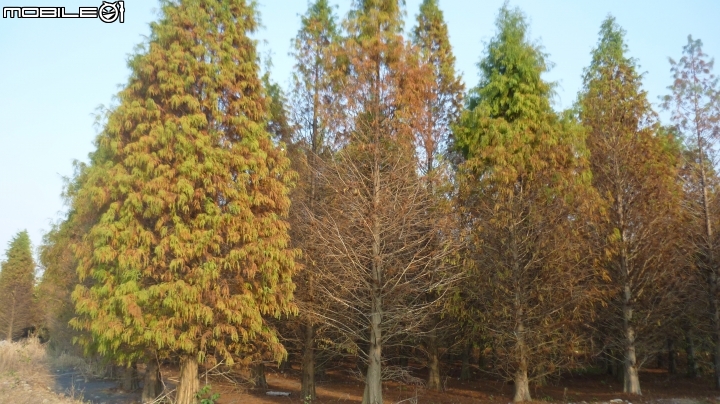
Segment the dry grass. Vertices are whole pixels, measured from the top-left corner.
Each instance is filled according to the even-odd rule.
[[[49,404],[53,403],[70,404],[77,404],[83,402],[72,397],[64,397],[51,391],[54,380],[50,374],[48,357],[45,346],[39,343],[38,339],[31,339],[20,342],[10,343],[4,341],[0,342],[0,402],[5,403],[30,404],[42,403]]]

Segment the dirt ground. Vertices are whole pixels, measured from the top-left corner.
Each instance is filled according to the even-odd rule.
[[[139,392],[127,393],[120,391],[115,381],[88,376],[93,372],[82,368],[82,360],[48,360],[44,346],[32,341],[25,343],[0,345],[0,403],[26,404],[79,403],[127,404],[139,402]],[[663,369],[645,369],[640,375],[643,396],[638,397],[622,394],[622,385],[615,377],[605,374],[566,375],[541,387],[531,387],[531,393],[536,402],[597,403],[627,404],[632,403],[682,404],[720,403],[720,391],[714,389],[711,377],[689,378],[683,375],[671,375]],[[444,392],[428,391],[421,386],[392,382],[384,383],[385,403],[426,403],[437,404],[510,403],[513,392],[512,384],[475,374],[471,382],[459,382],[457,365],[443,380]],[[300,373],[297,366],[282,372],[273,367],[267,367],[266,375],[270,391],[291,393],[289,396],[268,396],[265,390],[253,389],[246,385],[234,385],[218,376],[200,380],[202,385],[211,384],[213,393],[221,394],[216,404],[244,403],[251,404],[286,403],[304,403],[300,393]],[[352,364],[344,368],[330,369],[324,378],[317,382],[318,403],[360,403],[363,391],[363,382],[349,375]],[[166,365],[163,369],[164,380],[170,391],[177,382],[177,369]],[[425,376],[418,365],[418,372],[413,375],[423,380]]]
[[[669,375],[666,370],[648,369],[640,372],[643,395],[639,397],[622,394],[622,384],[612,376],[604,374],[567,375],[542,387],[531,387],[531,393],[536,402],[595,403],[625,404],[632,403],[681,404],[720,404],[720,391],[714,390],[711,377],[688,378],[683,375]],[[466,382],[458,381],[456,369],[443,379],[444,391],[440,392],[429,391],[420,386],[391,382],[384,383],[384,398],[386,403],[468,404],[473,403],[508,403],[512,401],[513,385],[508,383],[475,374],[472,381]],[[207,384],[212,386],[211,393],[220,393],[220,398],[214,402],[220,404],[242,403],[253,404],[286,403],[304,403],[300,393],[300,371],[296,366],[281,373],[277,368],[267,367],[266,375],[270,391],[290,393],[290,396],[268,396],[265,390],[253,389],[247,384],[242,385],[232,384],[220,377],[201,378],[201,386]],[[117,388],[117,383],[106,379],[84,379],[75,373],[54,371],[55,385],[53,389],[56,394],[66,396],[71,387],[79,391],[84,403],[105,404],[127,404],[139,402],[139,392],[125,394]],[[334,369],[327,372],[326,377],[317,382],[318,403],[361,403],[364,383],[351,376],[344,369]],[[168,390],[172,390],[177,382],[177,369],[171,366],[163,366],[163,378]],[[27,394],[24,386],[18,386],[11,390],[21,394]],[[0,386],[0,403],[11,402],[2,397],[3,388],[8,386]],[[423,379],[425,377],[421,370],[413,375]],[[37,402],[54,403],[52,397],[49,401],[42,400]],[[68,374],[77,376],[68,382]]]
[[[578,403],[590,402],[683,404],[702,403],[720,403],[720,392],[713,389],[711,377],[689,379],[682,375],[669,375],[666,371],[650,369],[641,372],[641,386],[644,394],[640,397],[622,394],[622,384],[610,375],[568,375],[543,387],[531,387],[531,393],[535,401],[548,401]],[[442,392],[433,392],[420,387],[391,382],[384,383],[384,398],[387,403],[430,403],[437,404],[508,403],[512,401],[513,384],[481,378],[468,382],[461,382],[457,378],[447,377],[444,382],[446,389]],[[290,397],[271,397],[263,391],[234,388],[228,384],[211,381],[213,391],[221,394],[218,404],[244,403],[250,404],[283,403],[303,403],[300,393],[299,371],[294,369],[281,373],[274,369],[267,369],[267,380],[271,391],[290,392]],[[362,402],[363,383],[331,371],[326,379],[317,383],[318,404]]]

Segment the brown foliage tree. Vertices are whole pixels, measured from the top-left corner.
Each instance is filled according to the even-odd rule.
[[[383,348],[422,328],[425,319],[436,309],[447,284],[455,279],[437,270],[453,249],[445,234],[447,222],[441,214],[429,188],[418,176],[414,147],[414,136],[417,126],[414,113],[421,107],[415,103],[421,76],[426,74],[403,39],[401,29],[401,7],[396,0],[357,2],[346,23],[349,36],[343,44],[342,58],[347,62],[341,101],[344,115],[335,127],[339,150],[332,159],[318,168],[321,186],[329,193],[315,214],[311,226],[318,250],[323,252],[320,264],[316,266],[318,298],[330,303],[317,308],[319,316],[343,335],[350,348],[368,360],[363,403],[382,403],[382,379],[396,376],[384,365]]]
[[[315,383],[316,363],[316,338],[321,322],[312,314],[316,312],[314,306],[323,303],[316,298],[316,273],[323,254],[313,236],[311,218],[316,215],[324,194],[318,179],[319,164],[330,156],[329,128],[332,124],[338,91],[342,79],[336,65],[336,46],[339,40],[334,14],[327,0],[317,0],[310,4],[307,12],[301,19],[301,28],[293,42],[293,54],[296,60],[292,98],[292,119],[297,129],[293,145],[290,151],[293,167],[299,174],[298,184],[291,196],[292,203],[290,216],[292,243],[303,251],[302,261],[304,268],[294,279],[298,287],[296,297],[300,311],[300,322],[296,328],[302,351],[301,397],[312,402],[316,397]]]
[[[599,246],[604,253],[603,263],[608,310],[604,310],[600,320],[606,346],[612,352],[621,352],[624,372],[624,393],[641,394],[638,372],[642,360],[637,354],[652,355],[666,335],[656,332],[657,327],[674,303],[671,285],[674,280],[676,269],[682,261],[677,236],[666,229],[677,227],[680,221],[679,213],[681,192],[677,178],[677,160],[673,140],[659,134],[656,118],[641,86],[641,76],[636,71],[634,62],[625,56],[624,33],[611,16],[602,23],[598,47],[592,53],[592,63],[585,73],[585,88],[580,99],[581,119],[588,132],[587,139],[594,185],[607,204],[607,216],[596,225]]]
[[[669,89],[673,92],[663,98],[663,106],[671,112],[675,128],[683,137],[687,143],[690,156],[688,160],[689,174],[686,189],[694,191],[686,209],[701,225],[695,228],[693,240],[696,246],[696,257],[695,264],[704,280],[704,289],[707,305],[706,315],[711,321],[710,334],[714,343],[714,366],[716,388],[720,389],[720,266],[718,249],[720,244],[716,231],[718,219],[714,197],[716,193],[714,186],[717,180],[714,168],[717,163],[715,149],[720,133],[720,87],[718,79],[712,72],[713,62],[702,50],[702,42],[689,36],[688,43],[683,49],[683,57],[678,61],[670,60],[674,81]]]

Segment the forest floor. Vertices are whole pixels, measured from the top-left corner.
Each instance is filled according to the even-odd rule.
[[[139,392],[125,393],[118,389],[116,381],[98,377],[99,373],[91,364],[79,358],[67,357],[52,358],[47,356],[42,344],[30,342],[0,345],[0,403],[125,404],[139,403]],[[603,374],[568,375],[543,387],[531,387],[531,393],[537,402],[591,403],[720,404],[720,391],[713,390],[711,377],[689,378],[682,375],[669,375],[666,370],[648,369],[641,372],[642,397],[635,397],[621,393],[622,385],[615,377]],[[458,380],[455,369],[443,379],[444,391],[435,393],[420,386],[394,382],[384,382],[384,396],[386,403],[428,403],[439,404],[508,403],[512,400],[513,384],[474,375],[473,381],[463,382]],[[220,393],[217,404],[245,403],[249,404],[304,403],[300,394],[300,372],[296,367],[282,372],[274,368],[267,368],[266,376],[269,387],[268,391],[290,393],[290,396],[269,396],[265,390],[253,389],[248,385],[232,384],[218,376],[202,379],[201,385],[211,384],[211,393]],[[342,368],[328,371],[323,379],[317,381],[318,404],[360,403],[364,384]],[[163,373],[168,392],[177,384],[177,369],[171,366],[163,366]],[[422,371],[413,375],[423,379]]]
[[[644,394],[640,397],[622,394],[622,384],[610,375],[568,375],[556,382],[543,387],[531,387],[531,393],[537,402],[592,403],[640,403],[679,404],[720,403],[720,392],[713,390],[711,377],[689,379],[679,375],[668,375],[667,371],[651,369],[641,372],[641,386]],[[444,392],[430,391],[421,387],[392,382],[383,383],[384,398],[387,403],[423,403],[446,404],[495,403],[508,403],[512,401],[513,387],[510,383],[478,378],[474,381],[463,382],[448,376],[444,381]],[[267,396],[265,391],[247,390],[243,391],[226,384],[213,384],[213,390],[221,394],[218,404],[242,403],[255,404],[284,403],[303,403],[300,393],[300,375],[297,369],[282,373],[270,369],[267,373],[269,391],[290,392],[290,397]],[[329,371],[324,381],[317,382],[318,404],[340,403],[358,403],[362,401],[363,382]]]

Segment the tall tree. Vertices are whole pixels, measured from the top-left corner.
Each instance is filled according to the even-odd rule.
[[[714,226],[718,219],[714,212],[711,187],[716,178],[709,178],[713,175],[716,162],[715,146],[720,135],[720,85],[718,79],[712,72],[714,61],[703,52],[701,39],[694,40],[689,35],[687,44],[683,49],[683,57],[678,61],[670,59],[674,82],[670,87],[671,93],[663,98],[663,107],[670,111],[675,128],[683,136],[692,152],[691,164],[692,170],[692,188],[698,189],[697,198],[690,206],[690,213],[701,219],[702,225],[698,232],[697,242],[699,258],[696,262],[697,267],[704,277],[707,285],[708,315],[712,323],[712,337],[714,344],[715,387],[720,389],[720,263],[718,259],[718,241]]]
[[[328,194],[313,221],[313,230],[322,261],[318,267],[317,297],[333,303],[318,308],[325,321],[345,336],[367,363],[363,404],[382,404],[382,380],[393,376],[383,357],[383,349],[419,329],[437,303],[424,297],[431,291],[452,280],[432,272],[447,255],[450,247],[437,249],[433,246],[441,244],[439,225],[445,222],[433,207],[433,199],[424,183],[419,180],[414,152],[414,135],[418,125],[413,114],[419,106],[415,96],[420,77],[426,73],[413,57],[415,51],[402,37],[402,8],[397,0],[356,1],[345,23],[348,35],[342,45],[345,73],[340,103],[343,107],[342,121],[332,127],[339,151],[320,169],[321,186]]]
[[[297,298],[300,306],[302,353],[301,397],[312,402],[316,397],[315,381],[316,361],[315,357],[317,325],[314,306],[321,303],[316,298],[316,274],[323,252],[314,241],[310,218],[317,214],[323,195],[319,181],[320,162],[328,158],[332,139],[328,139],[328,133],[334,119],[337,98],[342,80],[336,65],[336,46],[340,40],[335,15],[327,0],[317,0],[309,4],[307,12],[301,19],[301,27],[293,41],[293,55],[296,61],[293,76],[292,107],[292,119],[298,130],[294,142],[295,146],[293,162],[294,167],[300,174],[297,187],[291,196],[292,201],[291,216],[293,243],[303,251],[302,262],[305,268],[294,280],[299,285]]]
[[[32,256],[30,239],[27,231],[21,231],[16,234],[10,242],[6,251],[6,258],[0,267],[0,331],[8,342],[20,335],[24,329],[32,325],[34,321],[34,299],[33,295],[35,275],[35,263]]]
[[[94,211],[90,211],[88,215],[82,216],[76,207],[77,202],[75,198],[80,187],[88,173],[89,165],[75,162],[75,175],[66,181],[65,187],[62,196],[68,208],[66,216],[45,235],[39,250],[40,263],[43,269],[42,277],[38,286],[39,296],[38,302],[44,318],[43,323],[48,329],[51,345],[60,352],[73,349],[73,339],[79,335],[68,323],[75,314],[74,305],[71,295],[75,287],[79,282],[76,270],[77,262],[72,250],[72,245],[81,241],[83,236],[97,219]],[[92,161],[91,165],[98,164]],[[91,161],[95,158],[91,155]]]
[[[441,181],[447,180],[446,170],[442,170],[451,141],[451,126],[458,118],[462,105],[462,95],[464,87],[455,70],[455,60],[449,40],[447,25],[436,0],[424,0],[420,7],[420,11],[416,18],[416,25],[412,31],[412,42],[419,51],[419,63],[426,66],[426,75],[420,90],[420,107],[413,112],[418,115],[418,128],[415,134],[415,140],[420,172],[423,176],[429,190],[439,198],[443,199]],[[441,390],[438,330],[441,319],[435,318],[429,325],[426,348],[428,352],[428,378],[427,387],[433,390]]]
[[[641,86],[642,75],[637,72],[636,62],[626,56],[627,48],[624,42],[624,32],[610,15],[601,25],[599,43],[592,53],[592,61],[584,75],[584,87],[579,100],[581,122],[587,129],[587,139],[594,185],[607,204],[607,217],[597,224],[598,242],[605,254],[605,265],[608,293],[606,297],[611,310],[605,310],[601,320],[605,323],[600,327],[607,334],[609,349],[622,353],[624,373],[624,393],[641,394],[638,370],[640,363],[638,350],[654,349],[661,343],[653,340],[653,329],[662,318],[662,310],[670,305],[668,289],[660,286],[672,281],[680,254],[676,246],[676,235],[667,230],[678,224],[679,198],[681,194],[678,181],[677,158],[671,145],[673,140],[658,133],[657,118]]]
[[[456,129],[456,143],[467,160],[460,167],[460,195],[470,231],[468,257],[472,260],[468,273],[476,281],[463,283],[460,293],[468,299],[462,302],[472,310],[461,310],[476,323],[487,323],[488,337],[493,340],[501,374],[515,383],[514,401],[530,401],[529,382],[562,369],[568,360],[567,350],[577,348],[574,327],[584,311],[578,309],[591,292],[585,288],[592,277],[586,251],[587,218],[594,204],[582,130],[568,118],[560,119],[551,108],[549,98],[553,87],[540,77],[547,69],[545,54],[527,38],[527,23],[521,11],[502,6],[496,22],[498,32],[489,42],[484,57],[480,60],[481,82],[473,91],[469,106]]]
[[[455,58],[449,40],[447,25],[444,20],[443,12],[439,8],[437,0],[424,0],[420,7],[420,11],[416,19],[417,23],[412,32],[412,42],[420,51],[420,63],[427,64],[430,72],[423,95],[423,107],[417,113],[422,114],[420,122],[421,126],[416,135],[418,148],[421,152],[420,161],[422,173],[429,177],[448,152],[452,134],[451,125],[455,123],[461,111],[464,86],[455,69]]]
[[[290,121],[290,113],[288,109],[288,100],[281,86],[270,77],[269,69],[272,65],[268,62],[267,72],[262,76],[262,81],[269,100],[269,106],[268,111],[269,119],[267,123],[266,128],[273,138],[277,143],[282,142],[286,148],[292,141],[294,133],[294,128]]]
[[[199,388],[198,365],[207,362],[248,363],[263,353],[280,360],[286,353],[264,315],[277,316],[293,312],[292,299],[295,250],[288,247],[288,190],[293,177],[285,152],[274,144],[267,130],[268,104],[258,72],[255,42],[247,36],[257,28],[255,7],[245,1],[189,0],[163,3],[161,20],[152,24],[147,50],[129,61],[132,74],[98,141],[98,149],[107,152],[102,175],[89,177],[76,198],[93,203],[86,209],[97,209],[100,217],[76,249],[80,279],[93,278],[92,286],[78,285],[73,295],[76,302],[75,326],[89,331],[100,352],[110,354],[148,350],[180,359],[180,379],[177,391],[177,403],[192,403]]]

